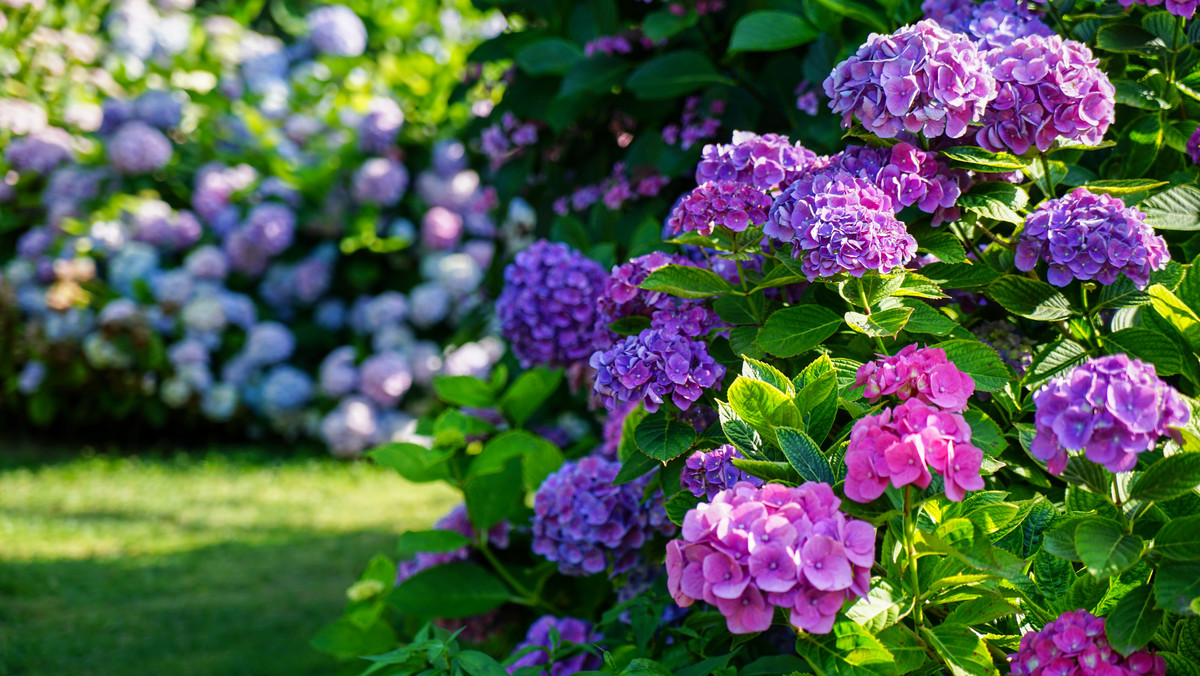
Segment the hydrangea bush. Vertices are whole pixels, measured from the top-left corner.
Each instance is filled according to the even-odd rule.
[[[401,567],[437,551],[456,558],[351,604],[319,638],[398,631],[400,646],[371,658],[384,673],[485,673],[742,674],[1182,674],[1200,671],[1196,529],[1200,522],[1200,292],[1196,129],[1200,114],[1190,6],[928,0],[924,3],[786,3],[753,10],[741,3],[587,2],[556,10],[518,1],[504,10],[534,27],[487,43],[473,58],[508,65],[493,115],[463,132],[489,157],[500,200],[522,197],[539,213],[539,241],[509,260],[493,309],[521,372],[515,380],[441,376],[433,381],[443,404],[421,421],[432,441],[382,446],[370,455],[413,481],[444,481],[460,489],[475,533],[413,532],[401,537]],[[491,626],[488,642],[451,636],[441,628]],[[503,521],[512,544],[503,550],[478,533]]]

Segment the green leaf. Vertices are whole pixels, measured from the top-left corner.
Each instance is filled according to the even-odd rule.
[[[651,323],[650,318],[639,315],[631,315],[633,316],[623,317],[611,323],[608,328],[613,332],[619,335],[639,335],[641,331],[651,327]]]
[[[1154,463],[1135,480],[1130,490],[1129,500],[1158,501],[1166,501],[1193,491],[1200,485],[1200,453],[1190,452],[1181,452],[1163,458]]]
[[[868,631],[875,634],[894,624],[907,613],[907,609],[912,605],[911,599],[907,599],[892,583],[885,579],[881,579],[872,584],[867,597],[858,599],[846,612],[846,617],[862,626]]]
[[[1096,47],[1105,51],[1124,53],[1152,54],[1167,47],[1161,39],[1141,28],[1127,23],[1120,23],[1102,26],[1096,36]]]
[[[757,459],[763,459],[761,451],[762,441],[760,436],[756,430],[738,416],[733,407],[725,402],[717,400],[719,420],[726,438],[748,458]]]
[[[1200,561],[1200,515],[1191,515],[1173,519],[1160,529],[1155,537],[1153,546],[1154,550],[1166,558],[1175,561]]]
[[[737,458],[733,458],[732,462],[737,468],[747,473],[765,480],[797,484],[802,480],[791,465],[785,462],[765,461]]]
[[[668,518],[677,525],[682,526],[683,520],[688,511],[696,507],[703,500],[693,494],[688,490],[684,489],[677,492],[669,499],[665,501],[664,505]]]
[[[1023,385],[1031,391],[1037,389],[1040,385],[1064,371],[1084,362],[1088,356],[1086,348],[1073,340],[1060,339],[1037,348],[1034,354],[1032,363],[1023,379]]]
[[[1014,379],[1014,375],[995,350],[984,344],[973,340],[958,339],[935,344],[944,350],[949,360],[955,364],[958,369],[971,376],[975,382],[977,390],[988,392],[997,392]]]
[[[775,428],[780,426],[799,427],[804,423],[798,409],[790,397],[766,383],[739,376],[730,387],[727,393],[729,404],[737,415],[757,431],[764,438],[776,443]]]
[[[831,468],[828,461],[822,453],[819,446],[807,435],[801,430],[785,427],[781,427],[776,429],[780,445],[788,461],[801,477],[807,481],[823,482],[832,486],[836,482]]]
[[[469,676],[508,676],[509,672],[493,658],[481,652],[470,650],[464,650],[456,654],[453,660],[454,664]]]
[[[463,486],[463,493],[470,521],[475,528],[485,531],[508,517],[519,506],[524,490],[522,463],[519,458],[510,458],[505,464],[502,471],[490,474],[474,476],[466,480]]]
[[[874,31],[882,33],[889,33],[890,27],[880,17],[880,13],[877,9],[873,9],[854,0],[816,0],[822,7],[834,13],[870,27]]]
[[[1183,184],[1171,188],[1139,203],[1138,208],[1147,214],[1146,223],[1157,230],[1169,230],[1192,231],[1200,230],[1200,190],[1191,185]]]
[[[669,419],[664,412],[660,411],[646,417],[636,428],[635,439],[640,450],[648,456],[665,463],[681,455],[689,449],[695,440],[695,430],[691,425],[675,420]]]
[[[772,355],[782,358],[794,357],[820,344],[835,333],[842,322],[842,318],[830,310],[820,305],[801,305],[782,309],[772,314],[767,320],[756,341],[765,350]]]
[[[987,286],[985,294],[1007,310],[1020,316],[1041,321],[1057,321],[1069,318],[1073,314],[1068,300],[1059,290],[1047,283],[1016,275],[1005,275]]]
[[[1020,609],[1003,599],[989,596],[969,600],[957,605],[947,616],[945,622],[949,625],[977,625],[989,623],[999,618],[1008,616],[1021,612]]]
[[[433,388],[440,399],[448,404],[465,407],[484,408],[491,406],[494,402],[494,393],[488,384],[477,378],[470,376],[444,376],[435,377],[433,381]]]
[[[536,437],[540,442],[530,447],[524,454],[522,458],[522,478],[526,492],[534,493],[548,476],[558,470],[564,464],[564,458],[560,449],[552,443],[540,437]]]
[[[709,59],[700,52],[689,50],[671,52],[655,58],[645,63],[632,73],[626,81],[626,85],[638,98],[650,100],[671,99],[714,84],[732,84],[729,80],[719,74]]]
[[[418,553],[441,553],[454,551],[470,545],[471,541],[456,531],[438,530],[426,530],[424,531],[407,531],[400,536],[397,552],[399,556],[408,556]]]
[[[1120,524],[1110,519],[1095,517],[1078,523],[1075,533],[1075,545],[1077,553],[1092,575],[1101,580],[1118,574],[1130,568],[1140,560],[1143,549],[1143,540],[1138,536],[1125,534]]]
[[[991,676],[996,670],[986,646],[976,633],[968,626],[959,624],[943,623],[926,632],[934,649],[946,662],[954,676],[968,675],[973,676]]]
[[[961,263],[935,263],[924,266],[921,270],[922,274],[943,288],[958,289],[968,289],[986,286],[1000,277],[1000,273],[984,264],[965,262]]]
[[[546,37],[524,45],[515,52],[514,61],[521,70],[533,76],[565,74],[578,62],[584,59],[583,50],[573,42],[558,37]]]
[[[629,62],[619,58],[600,54],[576,63],[564,77],[558,95],[564,98],[584,94],[604,95],[608,93],[619,84],[630,67]]]
[[[621,469],[616,477],[613,481],[613,485],[622,485],[638,479],[653,470],[662,466],[662,464],[638,450],[628,457],[623,463]]]
[[[1118,652],[1126,656],[1146,645],[1154,635],[1161,624],[1163,617],[1163,612],[1155,607],[1155,600],[1149,585],[1143,584],[1128,592],[1108,615],[1106,619],[1106,632],[1109,643]]]
[[[352,659],[364,655],[382,653],[395,646],[397,639],[394,632],[386,622],[378,620],[365,630],[347,618],[341,618],[321,628],[310,642],[316,650],[343,659]]]
[[[872,337],[896,336],[905,327],[913,313],[913,309],[906,307],[897,307],[875,312],[869,315],[855,312],[846,312],[844,319],[851,329]]]
[[[1004,173],[1023,169],[1030,164],[1030,161],[1008,153],[994,153],[977,147],[967,146],[944,149],[940,153],[951,161],[952,165],[985,173]]]
[[[641,29],[644,35],[654,41],[664,40],[692,26],[697,22],[698,16],[696,12],[690,10],[681,16],[667,9],[664,9],[647,14],[641,25]]]
[[[1105,351],[1109,354],[1123,353],[1154,365],[1158,376],[1167,376],[1181,373],[1183,366],[1177,344],[1162,333],[1144,328],[1134,327],[1120,330],[1104,337]]]
[[[1172,562],[1158,567],[1155,574],[1155,595],[1157,607],[1172,612],[1189,615],[1200,615],[1200,562]]]
[[[453,451],[432,450],[416,444],[408,443],[390,443],[372,450],[367,453],[377,464],[394,469],[407,480],[417,483],[430,482],[448,478],[450,473],[444,461],[453,455]]]
[[[999,425],[983,412],[970,408],[962,414],[972,430],[971,443],[989,456],[998,456],[1007,448],[1008,444]]]
[[[822,355],[805,369],[797,379],[801,386],[795,397],[794,401],[804,420],[804,429],[810,438],[820,444],[828,434],[836,417],[838,406],[837,396],[838,386],[837,372],[828,356]]]
[[[895,290],[892,295],[897,296],[935,300],[947,298],[940,288],[930,280],[919,274],[910,272],[904,275],[902,284],[899,289]]]
[[[895,674],[895,659],[883,645],[863,627],[853,621],[842,620],[835,623],[829,634],[802,634],[796,645],[797,652],[816,669],[829,676],[863,676]]]
[[[783,374],[771,365],[753,359],[745,358],[743,361],[742,376],[763,382],[779,390],[789,397],[794,397],[796,393],[794,384]]]
[[[905,298],[902,302],[903,306],[912,309],[912,314],[904,328],[906,332],[940,336],[948,335],[961,325],[933,308],[923,301],[913,298]]]
[[[433,567],[420,572],[399,585],[388,596],[387,603],[400,612],[423,618],[463,618],[483,614],[500,606],[511,598],[510,592],[502,582],[485,569],[475,564],[456,562]]]
[[[1167,182],[1151,179],[1125,179],[1123,180],[1102,180],[1090,182],[1082,186],[1092,192],[1112,195],[1120,197],[1149,191],[1167,185]]]
[[[957,205],[979,215],[993,220],[1020,225],[1024,223],[1024,218],[1011,208],[999,200],[987,195],[968,193],[959,198]]]
[[[1014,555],[993,545],[988,537],[974,522],[964,518],[953,518],[942,523],[933,534],[923,531],[918,531],[917,536],[919,542],[928,550],[950,555],[981,571],[1012,579],[1022,574],[1023,562]]]
[[[742,16],[734,26],[728,51],[732,53],[741,52],[775,51],[787,49],[808,43],[815,39],[820,33],[812,24],[797,15],[779,11],[755,11]]]
[[[501,398],[500,404],[510,420],[518,426],[523,425],[544,402],[555,393],[562,378],[562,371],[538,367],[524,372],[518,377]]]
[[[1071,561],[1082,561],[1076,547],[1076,531],[1080,523],[1094,517],[1089,515],[1087,516],[1072,516],[1058,521],[1044,534],[1043,547],[1046,551],[1060,558]]]
[[[660,292],[683,298],[699,299],[722,295],[732,292],[733,288],[720,276],[708,269],[678,265],[668,265],[653,271],[638,287],[643,289]]]

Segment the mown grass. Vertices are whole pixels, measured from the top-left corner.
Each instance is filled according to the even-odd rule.
[[[321,458],[277,459],[250,450],[148,459],[96,456],[44,463],[7,459],[0,463],[0,674],[193,675],[333,674],[339,665],[312,650],[307,642],[316,630],[340,614],[346,592],[372,553],[393,551],[397,532],[427,526],[452,505],[453,493],[441,486],[408,484],[388,469]]]

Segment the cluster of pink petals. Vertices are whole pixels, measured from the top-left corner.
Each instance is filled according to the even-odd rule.
[[[685,196],[676,204],[668,219],[668,226],[674,234],[693,231],[702,236],[710,236],[718,225],[734,232],[742,232],[752,225],[765,223],[773,200],[764,192],[751,185],[735,181],[715,181],[703,183]]]
[[[948,360],[944,350],[936,347],[919,348],[914,344],[905,347],[895,355],[883,357],[863,365],[857,370],[856,385],[864,388],[864,397],[873,402],[884,395],[894,395],[903,401],[913,397],[924,403],[949,411],[959,412],[966,409],[969,397],[974,393],[975,385],[973,379]]]
[[[937,409],[916,399],[911,399],[892,409],[885,409],[878,415],[861,417],[853,426],[846,455],[847,474],[844,487],[846,497],[857,502],[869,502],[881,496],[890,484],[896,487],[912,485],[927,489],[932,479],[931,469],[943,477],[946,497],[953,501],[962,501],[967,491],[981,490],[984,486],[980,472],[983,452],[971,444],[971,429],[962,415]]]
[[[887,35],[873,34],[855,55],[837,65],[823,84],[833,112],[841,114],[846,128],[856,116],[866,129],[882,138],[894,138],[903,132],[920,133],[929,138],[944,136],[959,138],[967,134],[969,126],[982,120],[987,104],[996,96],[996,83],[982,54],[969,36],[948,31],[933,20],[924,20]]]
[[[1010,673],[1014,676],[1057,676],[1064,675],[1095,676],[1166,676],[1166,664],[1163,658],[1144,651],[1138,651],[1124,657],[1113,649],[1106,638],[1105,619],[1097,617],[1083,609],[1064,613],[1041,630],[1022,635],[1018,652],[1010,656]]]
[[[733,131],[731,144],[709,144],[702,149],[702,160],[698,163],[695,176],[697,183],[716,181],[735,181],[748,184],[767,191],[785,187],[796,179],[818,159],[817,154],[798,143],[793,144],[788,137],[776,134],[760,135],[744,131]]]
[[[811,482],[795,488],[773,483],[760,487],[744,482],[718,493],[710,503],[702,503],[685,515],[680,539],[668,542],[666,564],[670,594],[680,606],[687,607],[700,599],[718,608],[725,617],[729,631],[739,635],[769,629],[776,606],[790,611],[790,623],[802,631],[827,634],[847,598],[867,596],[875,553],[875,529],[865,522],[849,518],[839,510],[840,501],[827,484]]]

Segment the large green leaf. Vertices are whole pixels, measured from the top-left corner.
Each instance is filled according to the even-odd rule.
[[[799,427],[804,424],[800,413],[792,399],[775,388],[763,382],[739,376],[730,387],[727,394],[730,405],[740,418],[751,425],[765,439],[776,441],[774,428],[782,426]]]
[[[696,267],[672,264],[655,270],[639,285],[642,289],[660,292],[683,298],[698,299],[721,295],[734,291],[728,282],[712,271]]]
[[[1109,354],[1123,353],[1154,365],[1158,375],[1163,376],[1175,375],[1181,373],[1182,369],[1181,355],[1175,342],[1161,333],[1146,328],[1132,327],[1119,330],[1104,337],[1105,349]]]
[[[1059,290],[1047,283],[1016,275],[1006,275],[988,285],[985,294],[1007,310],[1020,316],[1041,321],[1057,321],[1069,318],[1073,314],[1068,300]]]
[[[1108,615],[1106,619],[1106,635],[1112,647],[1123,655],[1128,655],[1146,645],[1154,635],[1163,620],[1163,611],[1155,607],[1155,599],[1149,584],[1143,584],[1128,592]]]
[[[653,100],[674,98],[716,84],[730,84],[729,80],[718,73],[711,61],[700,52],[689,50],[682,50],[671,52],[648,61],[632,73],[625,83],[638,98]]]
[[[647,417],[636,427],[635,438],[640,450],[648,456],[665,463],[681,455],[690,448],[695,439],[695,430],[691,425],[675,420],[669,419],[664,412],[660,411]]]
[[[475,476],[465,481],[463,491],[470,521],[477,529],[486,530],[507,518],[517,509],[524,491],[522,464],[521,459],[515,457],[508,460],[499,472]]]
[[[401,612],[422,618],[463,618],[482,614],[500,606],[511,599],[511,594],[503,583],[484,568],[470,563],[449,563],[421,571],[398,586],[387,597],[387,603]]]
[[[433,387],[440,400],[453,405],[465,407],[485,408],[493,404],[495,395],[489,384],[477,378],[470,376],[458,376],[447,375],[436,377],[433,381]]]
[[[1146,222],[1154,228],[1160,230],[1174,230],[1191,231],[1200,230],[1200,190],[1191,185],[1184,184],[1176,186],[1139,203],[1138,208],[1146,213]]]
[[[1129,498],[1133,500],[1156,501],[1166,501],[1195,490],[1200,483],[1200,453],[1192,452],[1183,452],[1162,458],[1153,464],[1135,480],[1130,490]]]
[[[775,51],[792,48],[812,41],[820,34],[819,30],[805,19],[788,12],[764,10],[751,12],[742,16],[734,26],[728,52],[742,52]]]
[[[997,672],[984,641],[968,625],[945,623],[937,626],[926,632],[932,647],[946,662],[954,676],[990,676]]]
[[[1171,612],[1194,615],[1200,614],[1200,562],[1171,562],[1159,567],[1155,575],[1155,595],[1157,607]]]
[[[921,270],[922,274],[943,288],[958,289],[971,289],[986,286],[1000,277],[1000,273],[984,264],[977,262],[962,262],[960,263],[935,263],[925,266]]]
[[[872,337],[894,337],[905,327],[913,313],[913,309],[906,307],[896,307],[867,314],[852,312],[847,312],[844,317],[847,324],[854,330]]]
[[[941,154],[950,160],[952,164],[959,167],[987,173],[1004,173],[1023,169],[1030,164],[1029,160],[1007,153],[995,153],[977,147],[967,146],[944,149]]]
[[[802,430],[784,427],[780,427],[775,430],[779,440],[780,446],[789,462],[806,481],[823,482],[830,485],[836,483],[829,462],[822,453],[818,445],[807,435]]]
[[[860,625],[852,621],[842,620],[835,623],[829,634],[803,634],[796,644],[796,651],[815,668],[830,676],[867,676],[896,674],[895,659],[882,643]]]
[[[936,347],[942,348],[950,361],[954,363],[958,369],[971,376],[975,382],[977,390],[988,392],[998,391],[1014,379],[1014,375],[995,350],[985,344],[972,340],[959,339],[938,343]]]
[[[399,556],[406,556],[418,553],[440,553],[454,551],[469,545],[471,541],[456,531],[438,530],[426,530],[424,531],[407,531],[400,536],[397,552]]]
[[[559,97],[569,97],[581,94],[606,94],[619,84],[630,67],[628,62],[620,58],[603,55],[597,55],[576,63],[564,77],[559,92]]]
[[[1120,524],[1110,519],[1096,517],[1079,522],[1075,531],[1075,549],[1090,573],[1098,579],[1104,579],[1127,570],[1140,560],[1144,544],[1142,538],[1131,534],[1126,534]]]
[[[1160,529],[1154,539],[1154,550],[1166,558],[1177,561],[1200,561],[1200,515],[1190,515],[1173,519]]]
[[[801,305],[782,309],[772,314],[767,320],[756,341],[764,350],[777,357],[788,358],[796,356],[820,344],[835,333],[842,322],[842,318],[830,310],[820,305]]]
[[[377,464],[394,469],[407,480],[418,483],[447,479],[450,474],[445,462],[453,454],[453,450],[432,450],[416,444],[396,442],[385,445],[372,450],[367,453]]]
[[[562,371],[538,367],[524,372],[518,377],[501,398],[500,405],[512,422],[521,425],[550,397],[555,393],[562,378]]]

